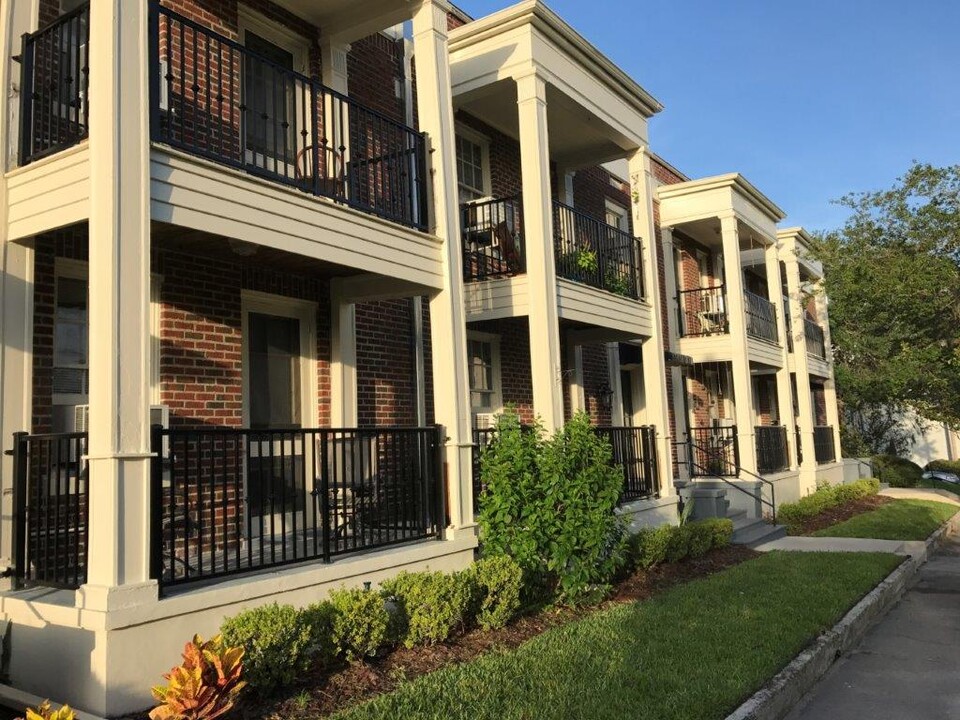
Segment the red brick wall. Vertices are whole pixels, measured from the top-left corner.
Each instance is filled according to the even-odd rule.
[[[606,345],[601,344],[582,345],[582,355],[585,410],[594,424],[602,426],[610,426],[612,422],[610,407],[604,407],[601,397],[601,389],[610,390],[609,364]]]
[[[356,305],[358,414],[359,425],[416,425],[416,411],[414,344],[409,299],[363,303]]]
[[[405,110],[403,98],[398,98],[395,88],[395,80],[402,77],[403,41],[395,41],[380,32],[351,44],[351,49],[348,55],[348,72],[349,94],[358,101],[398,122],[405,122]]]
[[[597,166],[576,171],[573,178],[574,206],[579,210],[599,220],[604,220],[606,215],[606,201],[610,200],[626,210],[630,221],[630,228],[632,233],[631,197],[629,184],[617,178],[601,166]]]
[[[826,403],[825,388],[822,382],[811,381],[810,385],[810,389],[812,393],[814,416],[814,424],[820,426],[824,426],[828,424],[827,417],[827,408]]]

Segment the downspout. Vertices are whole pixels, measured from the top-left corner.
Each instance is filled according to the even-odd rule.
[[[423,300],[421,296],[416,296],[409,299],[409,310],[411,326],[411,347],[414,371],[413,386],[415,401],[416,425],[423,428],[426,424],[425,367],[425,353],[423,327]],[[407,27],[405,23],[404,28],[404,36],[401,40],[403,51],[399,69],[402,86],[402,98],[406,124],[412,128],[414,124],[414,108],[412,67],[413,45],[412,40],[407,37]]]

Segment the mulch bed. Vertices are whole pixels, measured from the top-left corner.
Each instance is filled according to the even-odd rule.
[[[810,519],[791,531],[791,535],[809,535],[818,530],[829,527],[849,519],[857,515],[874,510],[890,502],[894,502],[894,498],[878,495],[873,495],[850,501],[840,506],[829,509]]]
[[[402,683],[449,665],[464,663],[488,652],[512,649],[553,627],[570,622],[595,611],[597,607],[552,609],[521,617],[506,628],[492,631],[474,630],[447,643],[410,649],[398,648],[380,657],[331,669],[318,669],[307,676],[299,686],[286,690],[282,699],[258,703],[244,702],[239,715],[248,719],[287,720],[325,716],[397,688]],[[677,585],[716,573],[758,556],[757,552],[743,546],[731,546],[709,553],[705,556],[636,573],[619,584],[610,597],[598,607],[646,599]]]

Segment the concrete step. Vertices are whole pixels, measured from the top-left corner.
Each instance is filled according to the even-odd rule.
[[[747,516],[747,511],[743,509],[738,510],[727,510],[726,518],[734,522],[735,527],[744,520],[748,519]],[[756,518],[750,519],[752,522]]]
[[[758,519],[750,519],[739,527],[735,524],[735,529],[731,542],[734,544],[751,546],[764,542],[775,540],[786,536],[786,527],[781,525],[773,525]]]

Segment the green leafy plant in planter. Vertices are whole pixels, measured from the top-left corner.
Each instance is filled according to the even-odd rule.
[[[604,279],[604,289],[612,293],[622,296],[628,296],[632,293],[628,276],[623,273],[617,272],[616,268],[607,268]]]

